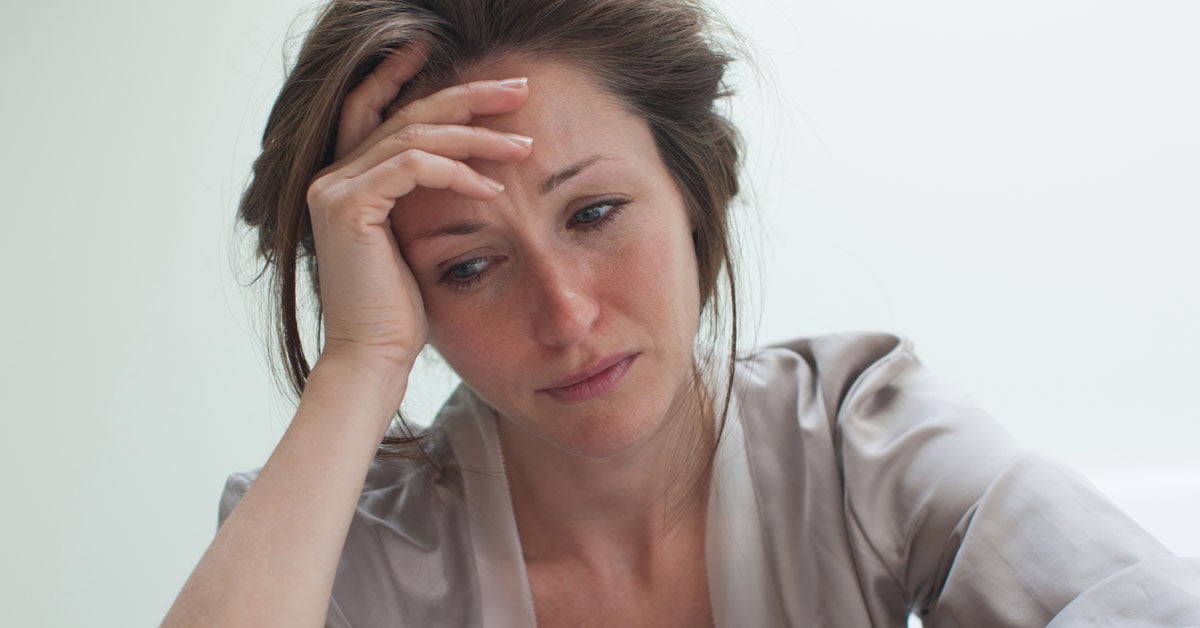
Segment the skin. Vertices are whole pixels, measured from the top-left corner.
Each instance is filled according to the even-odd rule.
[[[529,156],[516,164],[467,159],[469,167],[507,186],[494,200],[476,201],[446,190],[418,189],[399,201],[391,222],[402,251],[418,280],[429,323],[429,340],[458,374],[507,421],[525,433],[502,428],[507,441],[537,448],[539,454],[593,461],[624,455],[644,442],[662,421],[689,377],[700,304],[690,224],[680,193],[658,156],[647,125],[597,89],[585,76],[564,66],[510,62],[476,71],[483,75],[528,74],[533,86],[527,103],[511,114],[475,119],[472,125],[530,136],[538,143]],[[609,355],[636,352],[638,356],[614,393],[583,403],[563,402],[543,390]],[[538,188],[549,176],[581,162],[591,164],[544,196]],[[476,223],[478,232],[421,239],[417,237],[458,223]]]
[[[470,386],[496,410],[519,532],[540,626],[711,625],[704,557],[705,499],[679,490],[702,471],[678,461],[711,445],[711,428],[697,410],[704,401],[691,390],[691,353],[700,311],[690,224],[677,188],[658,157],[646,126],[572,67],[511,57],[478,66],[466,82],[395,106],[396,95],[424,64],[427,46],[417,44],[394,53],[348,94],[341,110],[334,163],[316,175],[307,192],[320,275],[326,341],[289,428],[198,564],[163,622],[164,626],[322,626],[342,546],[373,454],[405,392],[414,361],[427,342],[434,345]],[[621,382],[609,394],[569,404],[543,392],[562,378],[613,353],[637,354]],[[540,190],[546,177],[598,154],[600,158],[544,195]],[[417,237],[466,220],[481,226],[468,235],[434,238]],[[445,283],[450,267],[460,277],[484,271],[467,290]]]
[[[465,160],[468,167],[505,185],[505,191],[489,201],[474,200],[447,190],[419,189],[399,200],[392,216],[393,232],[422,292],[431,343],[469,386],[496,411],[522,543],[541,625],[588,625],[602,618],[604,624],[645,625],[709,620],[703,557],[703,503],[690,503],[678,528],[665,526],[677,449],[701,447],[711,435],[694,429],[701,422],[692,385],[692,349],[698,325],[700,302],[691,224],[679,190],[659,157],[647,124],[571,66],[517,58],[482,65],[465,78],[524,76],[531,82],[528,100],[512,113],[474,118],[470,125],[534,138],[534,147],[525,159],[510,163],[481,159]],[[634,353],[638,356],[613,392],[581,403],[565,402],[544,390],[606,356]],[[588,165],[546,194],[541,188],[548,178],[581,162]],[[463,223],[475,226],[473,233],[420,238]]]

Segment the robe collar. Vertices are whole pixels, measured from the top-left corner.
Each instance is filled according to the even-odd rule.
[[[470,530],[470,537],[481,597],[480,601],[484,626],[491,628],[524,628],[536,625],[532,595],[522,553],[494,412],[474,394],[468,394],[463,412],[457,413],[444,425],[455,457],[461,466]],[[776,589],[770,577],[761,521],[760,502],[752,479],[747,438],[741,420],[737,378],[713,470],[706,522],[706,565],[710,599],[715,627],[785,625],[775,599]],[[710,390],[721,390],[711,385],[711,381],[721,381],[719,373],[709,378]],[[719,410],[713,414],[720,421]]]

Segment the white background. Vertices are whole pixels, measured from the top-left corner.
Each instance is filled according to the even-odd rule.
[[[960,384],[1025,442],[1085,471],[1177,552],[1200,556],[1199,412],[1194,402],[1200,346],[1200,297],[1197,293],[1200,142],[1199,6],[1194,2],[826,2],[727,1],[727,15],[758,48],[760,78],[745,74],[735,112],[747,135],[753,194],[746,221],[752,332],[760,342],[828,331],[880,328],[912,337],[925,363]],[[0,6],[1,150],[0,308],[0,495],[0,605],[13,626],[138,626],[158,623],[214,533],[217,501],[227,472],[261,466],[290,417],[290,406],[277,393],[263,354],[262,305],[240,286],[256,267],[240,254],[248,240],[233,226],[236,200],[280,80],[288,26],[303,6],[296,1],[170,3],[61,1]],[[447,377],[430,368],[412,395],[418,416],[436,407]]]

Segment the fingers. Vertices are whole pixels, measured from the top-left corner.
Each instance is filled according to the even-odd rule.
[[[402,124],[414,121],[445,124],[466,124],[475,116],[495,115],[511,112],[524,103],[528,94],[528,82],[526,78],[513,78],[509,79],[477,81],[453,86],[411,103],[399,110],[385,125],[391,123]]]
[[[504,188],[502,184],[482,175],[462,162],[451,158],[417,149],[410,149],[394,155],[371,169],[353,178],[338,178],[334,175],[320,179],[310,189],[310,208],[325,215],[332,209],[334,214],[347,214],[334,208],[352,208],[350,221],[362,216],[367,224],[381,224],[386,221],[396,200],[408,194],[418,187],[437,189],[448,189],[467,197],[484,201],[494,199]]]
[[[407,150],[416,149],[458,160],[477,158],[496,161],[518,161],[528,156],[533,140],[525,136],[497,131],[488,128],[456,125],[411,124],[383,138],[342,169],[345,176],[356,176]]]
[[[464,160],[478,158],[499,161],[519,161],[528,156],[532,148],[532,138],[480,127],[453,125],[413,124],[379,142],[352,162],[320,175],[310,186],[308,200],[314,219],[336,216],[356,224],[379,225],[386,221],[397,200],[419,187],[450,190],[472,199],[487,201],[494,199],[504,189],[503,185],[468,166]]]
[[[335,157],[339,158],[354,150],[383,120],[384,112],[397,96],[405,83],[413,78],[424,64],[430,49],[429,41],[417,41],[394,52],[384,60],[360,83],[348,93],[343,103],[339,118],[339,128],[335,150]]]
[[[309,188],[309,204],[315,218],[339,215],[358,224],[382,224],[398,199],[418,187],[446,189],[477,200],[493,200],[503,189],[502,185],[470,168],[464,161],[472,158],[508,162],[523,160],[531,153],[531,138],[467,124],[475,117],[513,112],[528,99],[527,79],[485,80],[450,87],[410,103],[380,122],[404,83],[414,75],[425,61],[427,48],[405,49],[388,58],[346,97],[340,117],[337,145],[338,160],[320,172]]]
[[[480,200],[489,200],[495,198],[504,189],[503,185],[479,173],[460,161],[424,151],[414,149],[403,152],[384,162],[363,176],[363,184],[372,189],[380,190],[385,194],[397,198],[409,193],[416,187],[439,189],[449,189],[459,194]]]
[[[393,135],[412,124],[436,124],[465,125],[477,116],[494,115],[512,112],[521,106],[528,98],[528,84],[525,78],[513,79],[476,81],[447,88],[408,104],[391,116],[371,132],[361,144],[343,157],[342,161],[353,161],[376,144]]]

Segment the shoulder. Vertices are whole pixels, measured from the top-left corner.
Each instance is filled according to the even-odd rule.
[[[884,437],[889,430],[906,431],[922,423],[958,428],[977,427],[989,429],[995,427],[994,421],[980,409],[974,400],[950,380],[926,367],[918,357],[912,341],[905,337],[883,332],[849,332],[798,338],[761,347],[743,356],[737,363],[736,394],[753,408],[763,403],[776,406],[771,414],[789,417],[819,412],[829,428],[841,436]]]
[[[751,352],[747,357],[754,358],[773,353],[789,353],[803,357],[813,368],[854,367],[853,371],[860,372],[889,355],[901,350],[911,353],[912,343],[907,338],[890,333],[878,331],[852,331],[794,338],[768,344]]]
[[[777,493],[798,485],[807,500],[840,503],[840,515],[825,522],[826,529],[837,529],[851,551],[857,572],[891,582],[890,593],[881,595],[894,610],[927,595],[953,555],[955,532],[993,481],[1019,454],[1014,439],[961,389],[920,363],[911,340],[885,333],[848,333],[792,340],[757,349],[738,364],[735,396],[761,490]],[[828,511],[815,504],[812,511]]]
[[[773,418],[796,417],[814,419],[818,413],[830,429],[840,430],[849,412],[895,393],[897,387],[918,385],[917,378],[932,375],[921,365],[910,339],[884,332],[848,332],[797,338],[760,347],[742,356],[736,364],[736,393],[741,400],[761,410],[751,416],[768,415]]]
[[[961,389],[921,364],[908,340],[887,334],[843,334],[793,340],[756,350],[738,363],[735,393],[767,532],[782,547],[798,547],[787,568],[800,570],[811,556],[834,555],[815,573],[793,580],[813,582],[833,581],[848,562],[875,623],[899,622],[913,608],[926,614],[927,625],[1034,625],[1087,623],[1105,617],[1172,617],[1172,621],[1145,625],[1181,625],[1180,617],[1196,615],[1197,564],[1178,561],[1082,478],[1040,455],[1022,451],[1011,436]],[[798,528],[807,531],[801,542],[792,538]]]
[[[889,364],[918,364],[911,341],[905,338],[884,332],[848,332],[797,338],[760,347],[739,359],[739,366],[749,374],[752,382],[763,384],[779,384],[781,379],[798,378],[818,384],[823,396],[831,400],[843,400],[857,382],[869,373],[883,369]]]
[[[743,424],[759,449],[806,466],[825,460],[836,466],[850,507],[859,502],[872,505],[891,504],[898,509],[910,504],[915,492],[944,491],[939,497],[953,504],[953,512],[974,500],[995,474],[1017,454],[1016,444],[1007,432],[964,391],[920,362],[909,339],[886,333],[848,333],[797,339],[764,347],[739,362],[735,390]]]

